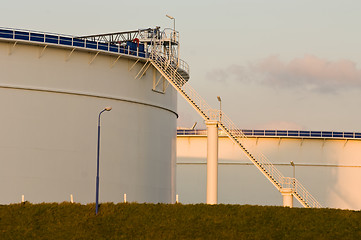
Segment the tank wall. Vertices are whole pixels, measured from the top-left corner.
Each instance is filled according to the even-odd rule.
[[[354,140],[318,139],[262,138],[249,138],[244,141],[251,153],[261,152],[287,177],[293,177],[293,169],[289,161],[296,163],[295,172],[296,177],[317,200],[325,207],[349,209],[361,209],[361,195],[358,190],[358,184],[361,180],[361,170],[359,157],[361,153],[361,141]],[[226,137],[219,137],[219,175],[218,198],[221,203],[253,204],[268,205],[282,205],[282,196],[267,179],[250,162],[237,146]],[[206,176],[206,154],[207,138],[203,136],[177,136],[177,191],[181,202],[188,203],[205,202]],[[301,208],[301,205],[295,200],[294,205]]]
[[[0,181],[2,192],[0,203],[20,202],[22,194],[29,202],[56,202],[69,201],[72,193],[76,202],[87,203],[95,201],[96,154],[97,140],[97,122],[99,112],[106,106],[113,106],[112,111],[103,113],[101,119],[100,184],[100,202],[121,202],[126,192],[128,201],[147,202],[173,202],[175,190],[176,106],[176,91],[169,87],[164,95],[152,91],[153,79],[153,68],[149,69],[141,79],[134,79],[143,64],[138,63],[130,70],[135,61],[121,57],[112,67],[116,57],[99,54],[92,62],[95,54],[76,50],[71,54],[71,50],[47,47],[42,53],[43,48],[37,46],[17,44],[9,55],[11,44],[0,42],[0,64],[1,68],[0,89],[0,104],[2,111],[0,146],[0,160],[3,167],[0,170]]]

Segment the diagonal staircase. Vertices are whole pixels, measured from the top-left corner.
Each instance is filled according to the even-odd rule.
[[[232,141],[239,146],[249,159],[279,191],[286,189],[292,189],[292,194],[304,207],[311,208],[318,208],[322,207],[312,195],[303,187],[301,183],[294,178],[284,177],[283,175],[263,154],[254,152],[251,153],[242,142],[246,137],[243,133],[231,120],[228,116],[218,110],[212,109],[204,99],[188,84],[186,79],[182,75],[170,58],[161,51],[154,47],[152,52],[149,57],[149,61],[159,72],[203,118],[205,120],[215,120],[219,121],[219,126]]]

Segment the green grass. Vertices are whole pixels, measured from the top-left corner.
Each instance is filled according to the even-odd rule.
[[[116,204],[108,203],[100,205],[98,217],[94,215],[95,209],[95,204],[84,205],[67,203],[56,204],[25,204],[0,205],[0,240],[15,239],[104,239],[235,239],[350,239],[361,239],[361,212],[332,209],[315,209],[272,207],[268,207],[244,205],[212,205],[199,204],[195,205],[167,204]]]

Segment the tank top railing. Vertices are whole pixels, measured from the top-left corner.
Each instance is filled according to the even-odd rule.
[[[114,44],[96,41],[93,41],[76,37],[64,35],[60,35],[30,31],[9,29],[0,29],[0,38],[7,39],[11,39],[17,41],[24,41],[31,42],[37,44],[41,44],[48,45],[46,44],[60,45],[69,47],[80,48],[84,48],[88,49],[129,55],[142,58],[147,58],[149,54],[145,51],[141,51],[139,48],[133,49],[129,46],[122,46],[119,44]]]
[[[331,139],[348,139],[361,140],[361,132],[347,132],[325,131],[313,131],[291,130],[255,130],[245,129],[241,129],[237,131],[244,133],[243,134],[248,137],[275,137],[280,138],[278,137],[295,138],[308,138]],[[192,133],[188,133],[189,129],[185,129],[183,134],[188,135],[192,134],[195,135],[202,135],[196,131],[203,131],[198,129],[198,130],[194,129]],[[182,134],[181,130],[178,134]],[[223,122],[223,118],[221,118],[221,119]]]

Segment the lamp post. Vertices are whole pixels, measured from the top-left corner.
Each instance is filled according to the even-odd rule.
[[[293,188],[295,188],[295,165],[293,161],[290,162],[290,163],[293,168]]]
[[[167,17],[172,20],[173,20],[174,25],[173,30],[175,33],[175,18],[167,14],[166,17]]]
[[[98,132],[97,149],[97,167],[96,184],[96,208],[95,213],[97,216],[98,212],[98,208],[99,190],[99,162],[100,144],[100,125],[101,115],[104,111],[108,111],[112,110],[112,107],[106,107],[99,113],[98,120]]]
[[[173,29],[173,37],[175,42],[176,40],[175,25],[175,18],[167,14],[166,13],[166,17],[167,17],[172,20],[173,20],[173,26],[174,24]]]
[[[221,104],[222,101],[220,96],[217,96],[217,98],[220,104],[220,108],[219,113],[220,111],[219,116],[219,122],[221,122],[222,118],[222,102]]]

